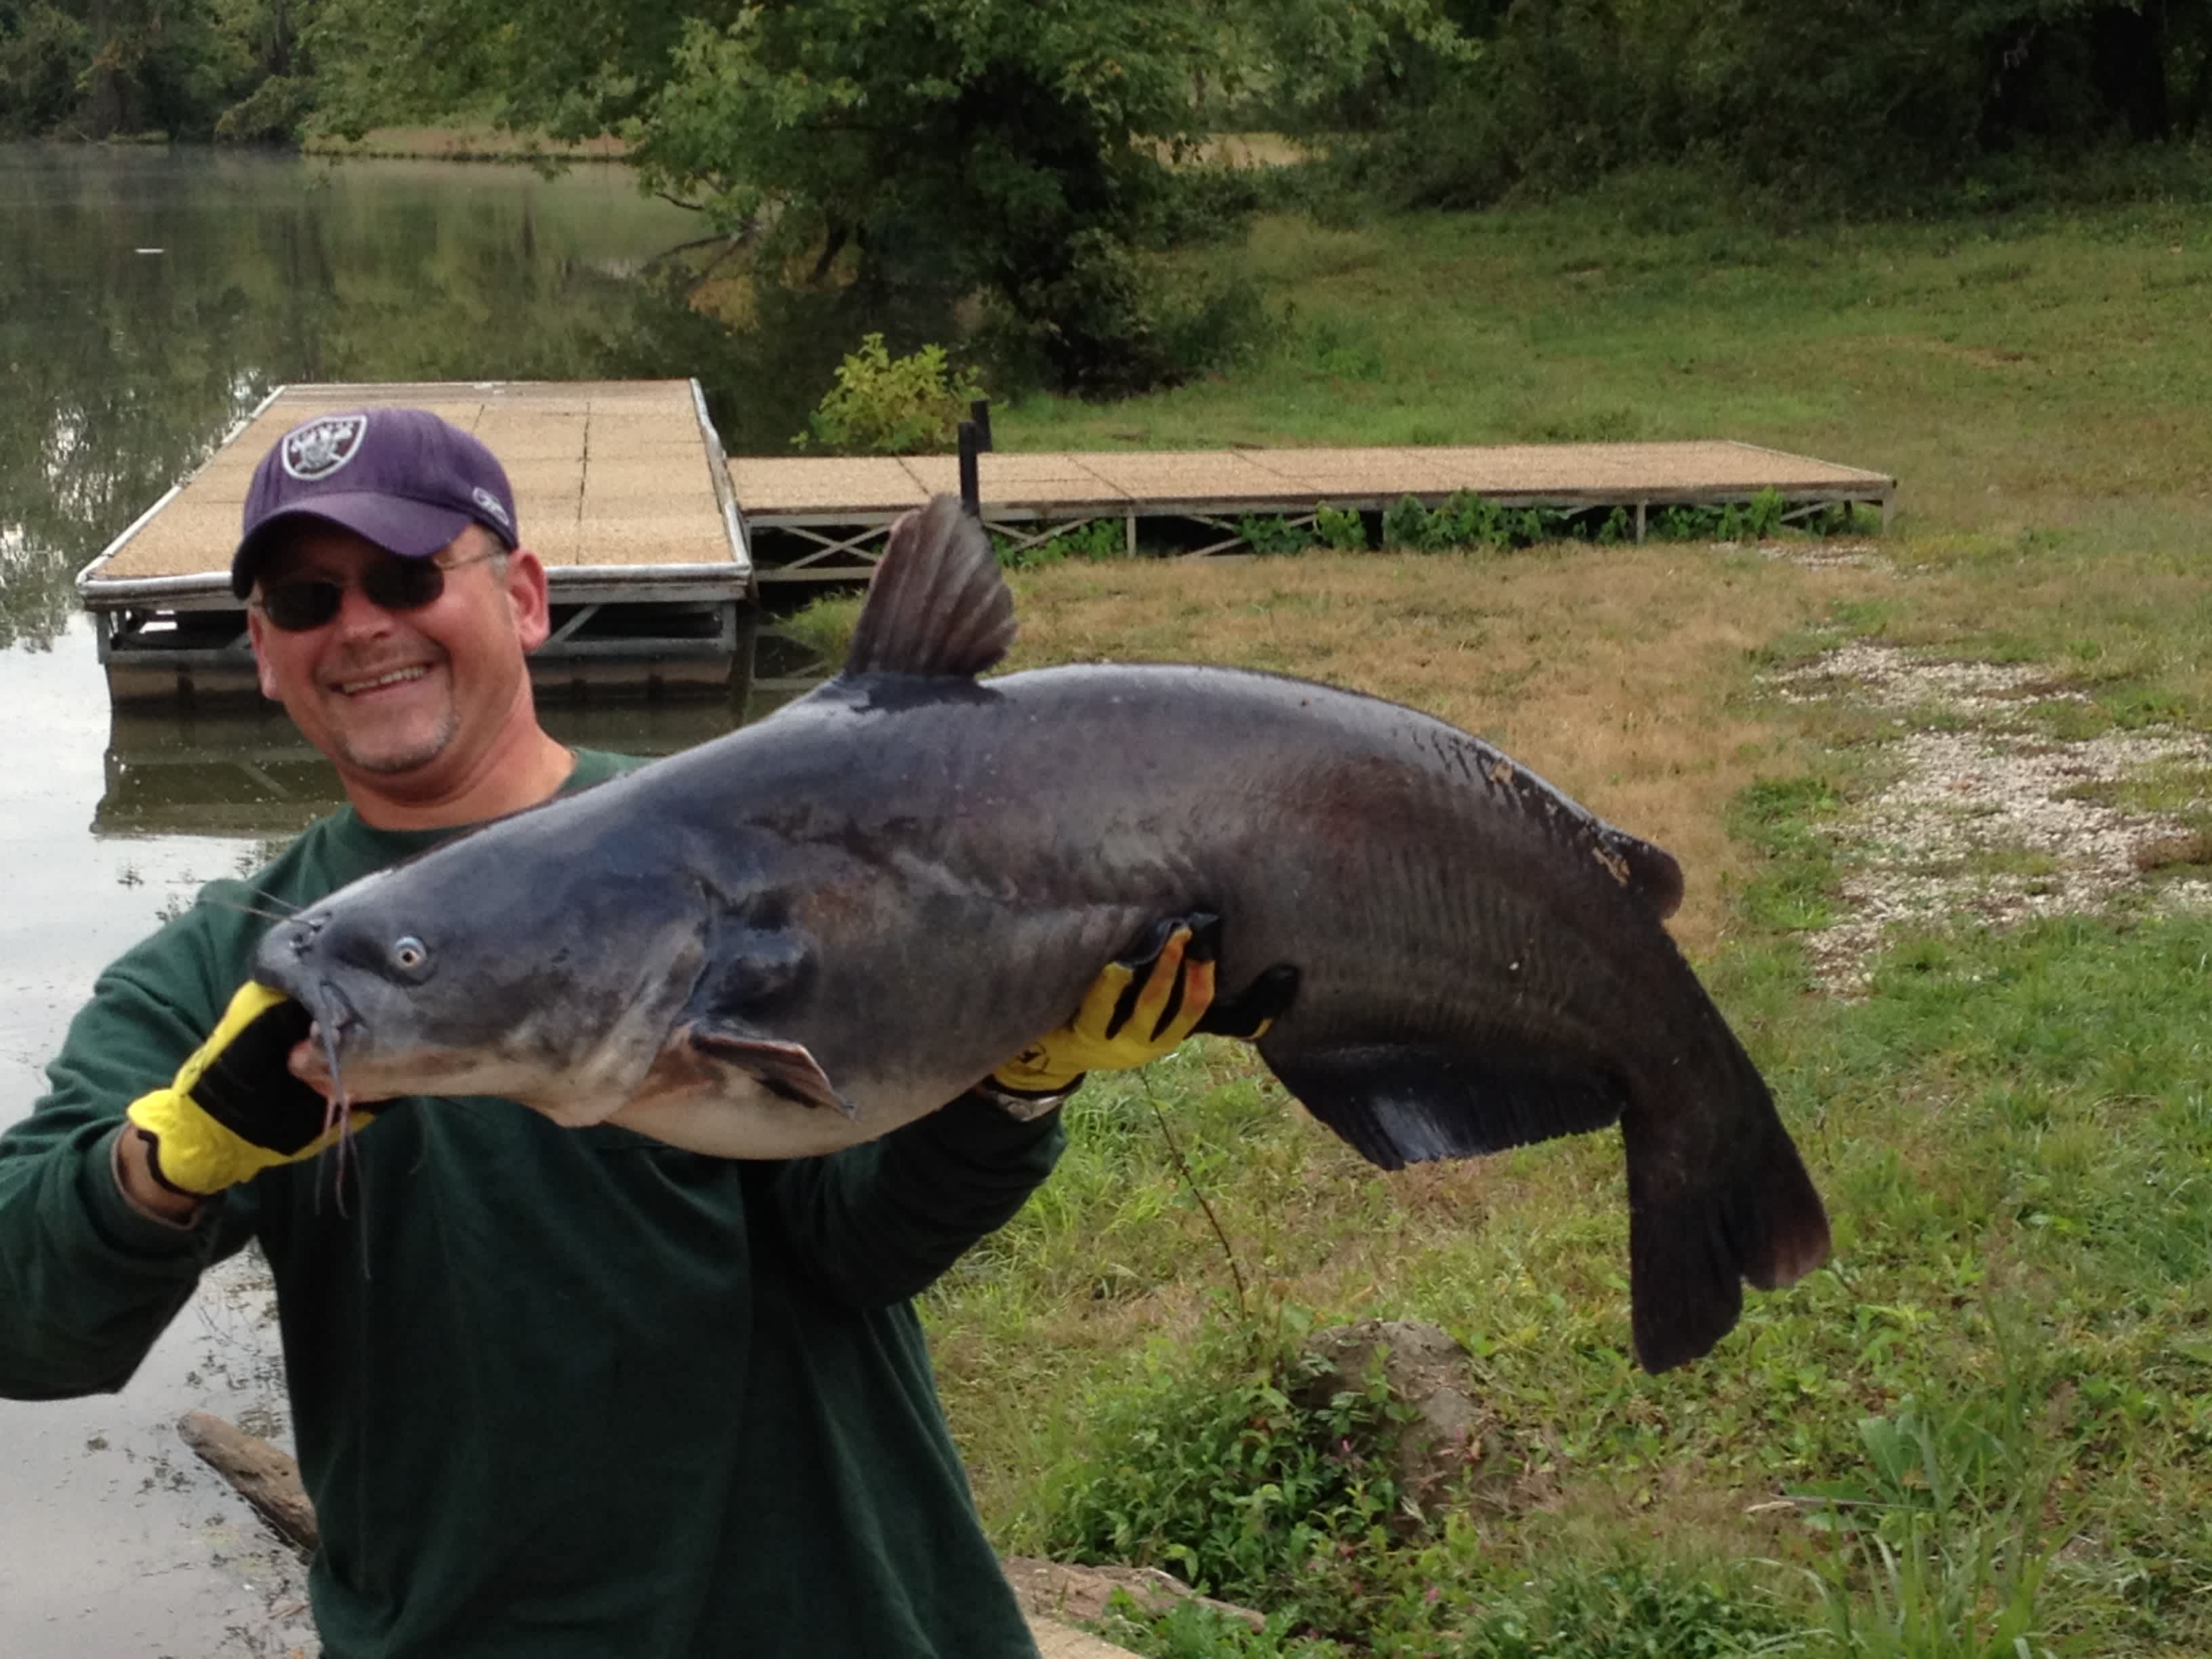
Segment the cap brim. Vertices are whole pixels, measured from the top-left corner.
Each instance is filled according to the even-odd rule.
[[[281,526],[303,520],[320,520],[349,530],[391,552],[404,557],[428,557],[445,547],[477,520],[470,514],[380,494],[331,493],[319,494],[311,501],[272,514],[240,540],[231,566],[231,585],[234,595],[243,600],[251,592],[254,578],[253,566]]]

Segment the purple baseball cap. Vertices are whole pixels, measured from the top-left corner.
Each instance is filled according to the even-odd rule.
[[[501,465],[483,443],[427,410],[379,406],[313,416],[284,434],[261,459],[244,507],[241,537],[231,566],[231,586],[241,600],[252,591],[254,561],[275,538],[276,526],[307,516],[335,523],[403,557],[428,557],[449,544],[471,523],[481,524],[511,550],[518,545],[516,514],[511,489]]]

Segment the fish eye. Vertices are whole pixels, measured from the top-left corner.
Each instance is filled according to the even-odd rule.
[[[428,963],[429,952],[424,943],[412,935],[405,935],[394,941],[390,949],[390,958],[393,966],[402,971],[410,974],[420,972]]]

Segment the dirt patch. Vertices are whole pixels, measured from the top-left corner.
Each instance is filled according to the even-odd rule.
[[[2198,844],[2202,833],[2178,818],[2126,805],[2120,786],[2163,766],[2212,765],[2212,738],[2166,726],[2066,741],[2020,729],[2020,715],[2030,703],[2087,701],[2042,665],[1924,660],[1899,648],[1856,642],[1776,678],[1784,699],[1803,703],[1841,698],[1887,710],[1905,731],[1890,752],[1894,775],[1884,787],[1828,827],[1844,849],[1846,919],[1812,934],[1808,945],[1817,977],[1830,988],[1850,994],[1864,988],[1871,957],[1892,927],[1937,926],[1959,919],[2000,925],[2039,916],[2101,911],[2145,893],[2145,872],[2179,861],[2174,852]],[[2188,877],[2160,882],[2155,902],[2168,906],[2212,903],[2212,879]]]

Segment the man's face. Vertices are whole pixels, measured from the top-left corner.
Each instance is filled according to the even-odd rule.
[[[503,575],[489,557],[499,544],[474,526],[434,556],[449,569],[440,597],[420,608],[387,611],[360,586],[364,572],[398,557],[339,526],[309,520],[265,556],[257,574],[257,598],[275,583],[306,578],[337,582],[344,590],[337,613],[320,626],[295,633],[276,629],[256,607],[248,613],[263,694],[282,703],[309,740],[332,760],[346,780],[381,795],[438,794],[472,775],[530,709],[526,655],[547,636],[548,618],[544,568],[526,549],[510,555]]]

